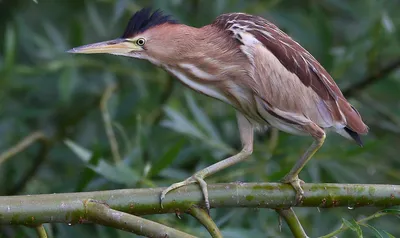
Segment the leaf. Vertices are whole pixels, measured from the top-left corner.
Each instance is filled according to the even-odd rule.
[[[166,106],[165,111],[166,115],[168,116],[170,120],[164,121],[163,120],[162,125],[181,133],[200,139],[205,138],[205,135],[195,126],[186,118],[180,113]]]
[[[169,148],[166,152],[159,160],[154,163],[149,172],[148,177],[150,177],[156,175],[165,168],[169,166],[177,157],[185,141],[183,140],[181,140],[173,146]]]
[[[14,27],[12,25],[8,25],[6,29],[5,35],[4,56],[5,62],[4,67],[7,68],[11,68],[15,61],[16,47],[16,36]]]
[[[382,20],[381,18],[382,25],[387,32],[389,33],[393,33],[395,31],[395,27],[394,24],[392,20],[386,11],[382,13]]]
[[[343,218],[342,219],[343,224],[355,232],[356,232],[358,237],[361,238],[363,237],[361,227],[357,224],[358,223],[354,220],[349,221]]]
[[[382,231],[390,238],[394,238],[396,237],[386,231]]]
[[[90,159],[91,159],[92,153],[84,148],[82,147],[81,147],[72,141],[67,139],[63,142],[85,163],[89,163]]]
[[[107,31],[106,32],[105,26],[102,20],[105,18],[100,17],[98,10],[93,4],[88,4],[87,6],[87,10],[90,21],[91,26],[93,26],[96,33],[102,36],[105,36]]]
[[[115,23],[120,19],[127,8],[129,3],[128,0],[117,0],[114,6],[113,23]]]
[[[43,26],[47,34],[47,37],[51,40],[52,46],[54,46],[58,51],[63,52],[64,52],[67,47],[64,36],[62,34],[59,29],[52,24],[45,21],[44,26]]]
[[[186,118],[181,114],[179,112],[175,111],[170,108],[165,108],[165,112],[171,120],[166,120],[162,122],[162,125],[176,131],[177,132],[185,134],[196,138],[201,140],[209,146],[213,148],[221,150],[226,153],[235,153],[235,150],[221,141],[217,141],[212,138],[210,138],[205,135],[194,125]]]
[[[139,175],[132,170],[122,162],[113,165],[103,159],[99,159],[97,164],[91,164],[90,162],[93,153],[70,140],[66,140],[65,142],[68,147],[84,162],[87,167],[91,169],[98,174],[111,181],[118,183],[124,184],[130,186],[136,183],[140,179]]]
[[[379,238],[383,238],[386,236],[383,236],[381,232],[379,230],[372,226],[367,224],[363,225],[367,227],[372,231],[373,234],[374,232],[375,237]]]
[[[387,208],[382,210],[382,212],[390,214],[400,214],[400,207],[396,206],[396,207]]]
[[[76,70],[72,68],[66,68],[62,73],[60,79],[59,81],[58,79],[58,87],[60,98],[60,99],[63,103],[67,103],[70,102],[72,95],[76,85],[77,85],[79,78],[78,74]]]
[[[193,98],[192,94],[187,91],[185,91],[185,95],[189,108],[193,114],[195,118],[195,119],[202,127],[207,133],[207,134],[215,140],[220,141],[221,139],[216,129],[213,124],[210,120],[208,116],[200,109]]]

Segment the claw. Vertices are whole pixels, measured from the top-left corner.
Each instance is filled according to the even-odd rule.
[[[172,185],[165,189],[161,192],[160,201],[161,208],[163,208],[163,207],[162,203],[165,198],[166,194],[173,190],[193,183],[198,183],[202,191],[204,198],[206,207],[209,213],[210,207],[210,202],[209,204],[208,194],[207,183],[206,183],[201,175],[196,175],[196,174],[183,181],[176,183],[172,184]]]
[[[304,181],[298,178],[298,176],[296,176],[292,178],[288,177],[286,177],[281,181],[284,183],[291,184],[291,185],[294,189],[296,193],[296,198],[295,196],[296,201],[296,205],[300,203],[304,195],[304,191],[301,186],[302,185],[304,184]]]
[[[205,205],[207,209],[207,210],[209,214],[210,209],[210,205],[209,201],[208,194],[207,184],[201,176],[196,176],[195,174],[194,179],[198,182],[200,187],[201,187],[205,202]]]
[[[161,208],[163,208],[163,207],[162,203],[165,198],[166,194],[171,191],[178,188],[197,182],[193,177],[189,177],[189,178],[183,181],[176,183],[175,183],[171,185],[167,188],[165,189],[161,192],[160,201]]]

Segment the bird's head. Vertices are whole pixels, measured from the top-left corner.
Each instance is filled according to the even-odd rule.
[[[150,8],[144,8],[133,15],[128,24],[123,35],[119,38],[112,40],[90,44],[74,48],[68,51],[70,53],[79,53],[83,54],[104,53],[126,56],[135,58],[146,59],[158,65],[162,61],[167,60],[179,51],[180,46],[187,45],[183,40],[186,38],[182,36],[189,33],[184,30],[187,26],[179,24],[169,16],[164,14],[158,10],[152,13]]]

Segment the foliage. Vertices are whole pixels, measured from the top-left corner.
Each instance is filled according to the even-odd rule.
[[[240,11],[261,15],[273,21],[297,40],[315,56],[332,75],[363,116],[370,128],[370,135],[363,137],[366,146],[361,148],[337,135],[329,134],[324,146],[302,172],[301,177],[308,182],[369,183],[397,183],[400,179],[400,163],[397,146],[400,142],[400,71],[392,70],[374,77],[358,90],[351,90],[353,85],[364,80],[400,58],[400,8],[396,1],[357,0],[353,1],[337,0],[304,1],[286,0],[170,0],[104,0],[68,1],[46,0],[2,0],[0,6],[0,61],[0,149],[4,151],[38,130],[48,137],[0,164],[0,195],[90,191],[120,188],[166,186],[186,178],[196,171],[219,160],[240,149],[240,145],[234,110],[225,104],[190,91],[159,69],[146,62],[113,56],[93,55],[70,55],[64,51],[79,45],[115,38],[121,34],[130,15],[144,6],[151,5],[172,14],[180,21],[195,26],[201,26],[209,23],[218,15],[224,12]],[[246,162],[223,171],[207,179],[208,183],[239,181],[278,181],[291,167],[312,140],[271,131],[257,135],[254,155]],[[372,220],[365,226],[353,222],[374,213],[375,209],[352,209],[355,204],[349,204],[349,209],[320,210],[307,208],[294,209],[310,237],[324,235],[343,225],[350,228],[341,237],[354,237],[356,233],[366,236],[389,237],[385,232],[400,237],[396,217],[387,216]],[[270,210],[238,209],[213,209],[211,215],[226,237],[264,237],[289,236],[290,231],[285,225],[280,232],[277,214]],[[61,224],[52,224],[51,229],[56,237],[132,237],[132,234],[96,225],[71,227]],[[188,216],[155,215],[151,219],[190,233],[208,235],[195,219]],[[30,228],[5,226],[0,228],[0,237],[22,237],[35,235]],[[100,103],[106,88],[118,86],[107,102],[107,111],[101,109]],[[89,149],[86,159],[76,156],[71,149],[72,144]],[[113,140],[117,142],[121,161],[115,158],[110,146]],[[106,125],[111,126],[115,137],[109,136]],[[104,123],[104,113],[110,115],[111,121]]]

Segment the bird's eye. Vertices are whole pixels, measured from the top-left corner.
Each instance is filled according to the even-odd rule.
[[[143,46],[145,43],[145,39],[143,38],[139,38],[138,40],[137,38],[136,44],[139,46]]]

